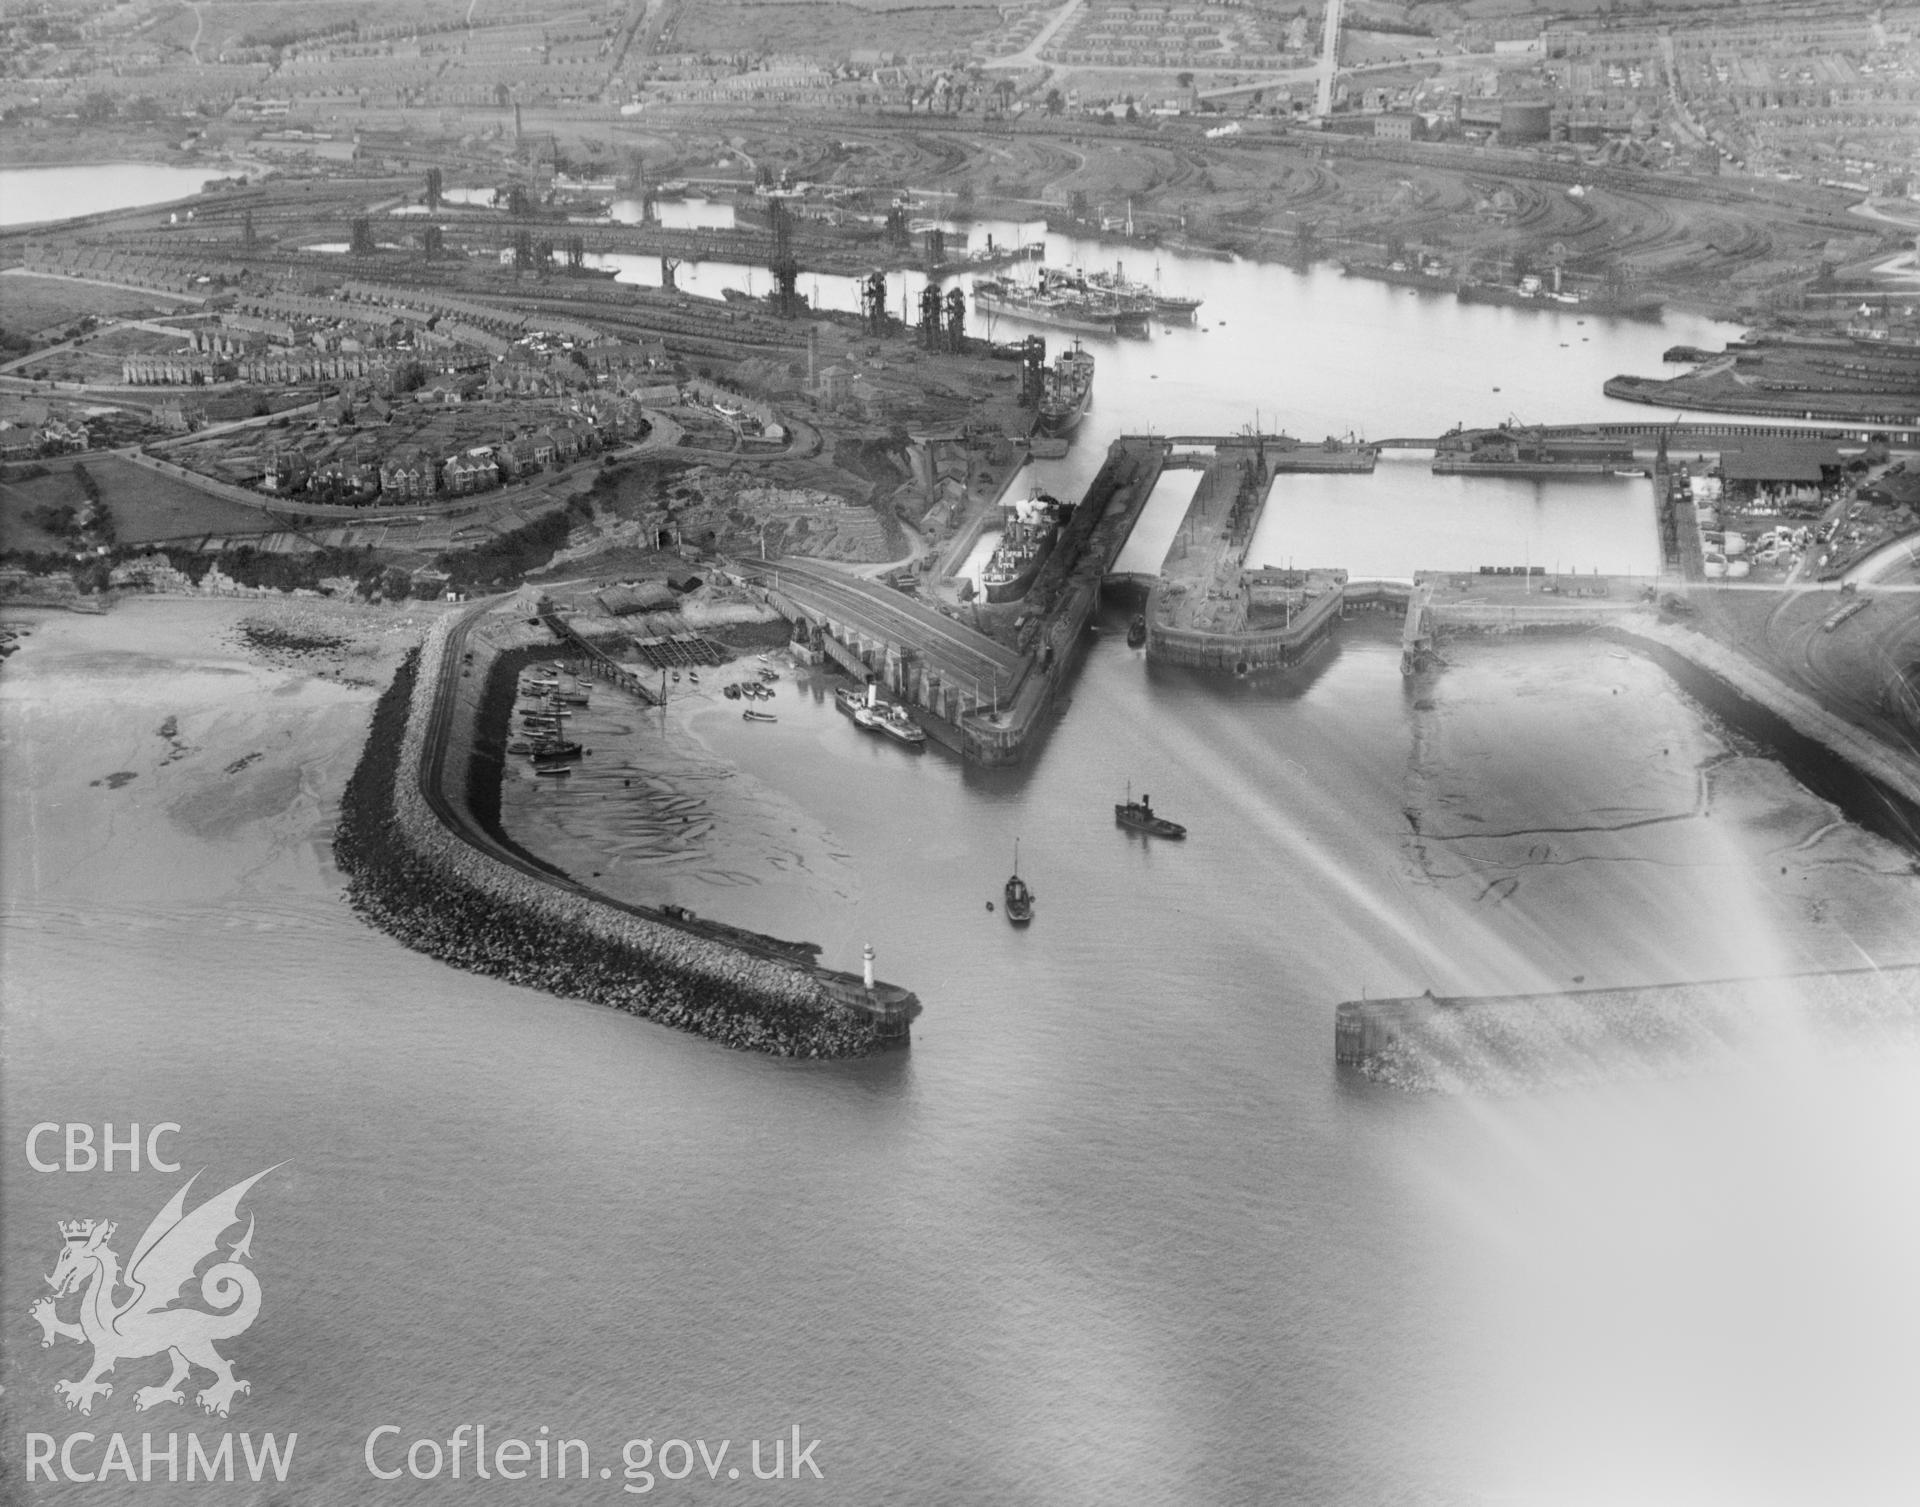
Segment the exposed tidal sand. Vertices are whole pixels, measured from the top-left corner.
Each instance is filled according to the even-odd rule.
[[[434,612],[433,608],[356,609],[317,603],[132,599],[99,616],[46,611],[19,614],[31,632],[0,673],[0,829],[6,834],[0,891],[10,912],[34,902],[188,906],[250,893],[301,891],[332,884],[330,841],[339,792],[359,752],[372,702]]]
[[[1416,707],[1407,762],[1404,852],[1412,885],[1438,888],[1453,910],[1517,910],[1517,935],[1542,959],[1632,951],[1641,960],[1633,975],[1606,977],[1606,983],[1677,981],[1700,975],[1687,959],[1686,932],[1700,927],[1725,935],[1730,975],[1743,976],[1920,960],[1915,856],[1846,820],[1772,757],[1697,707],[1656,664],[1598,641],[1460,641]],[[1569,962],[1559,984],[1598,983],[1612,970]]]
[[[510,835],[577,878],[623,900],[650,905],[679,904],[709,918],[795,940],[829,941],[818,932],[824,915],[858,907],[864,887],[844,841],[799,799],[738,764],[739,741],[777,730],[741,721],[748,706],[782,720],[789,750],[797,734],[817,751],[822,735],[866,751],[870,740],[837,712],[822,716],[834,677],[793,666],[785,654],[749,655],[668,684],[668,706],[648,709],[609,685],[595,685],[592,703],[572,720],[568,733],[592,751],[565,781],[538,778],[522,759],[508,760],[502,789],[501,820]],[[771,700],[727,700],[721,690],[729,681],[756,680],[763,665],[782,675]],[[828,957],[834,966],[857,966],[857,958]]]

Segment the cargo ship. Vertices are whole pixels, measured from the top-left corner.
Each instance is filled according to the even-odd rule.
[[[1442,265],[1431,263],[1414,266],[1398,259],[1384,264],[1349,260],[1342,263],[1343,271],[1347,276],[1389,283],[1393,285],[1443,293],[1455,291],[1455,284],[1449,271]]]
[[[1612,294],[1603,290],[1584,294],[1546,289],[1537,277],[1528,276],[1521,279],[1518,285],[1462,281],[1457,290],[1457,297],[1461,302],[1649,320],[1657,320],[1664,310],[1664,300],[1657,295],[1631,292]]]
[[[1192,316],[1201,306],[1204,300],[1166,293],[1153,286],[1127,278],[1122,264],[1116,262],[1113,272],[1089,273],[1085,280],[1088,286],[1101,291],[1109,292],[1124,301],[1145,306],[1164,319],[1178,319]]]
[[[1029,286],[1004,278],[979,278],[972,283],[976,311],[1001,314],[1066,328],[1100,333],[1145,332],[1153,313],[1151,302],[1124,298],[1089,284],[1083,277],[1042,266],[1034,284]]]
[[[1072,514],[1072,505],[1037,490],[1032,497],[1022,502],[1003,502],[1003,525],[1001,541],[981,571],[980,584],[987,602],[995,604],[1017,601],[1026,594],[1049,557],[1061,529]]]
[[[1042,436],[1063,437],[1072,433],[1090,407],[1095,365],[1094,356],[1082,349],[1076,340],[1073,349],[1062,353],[1046,373],[1036,412],[1036,432]]]

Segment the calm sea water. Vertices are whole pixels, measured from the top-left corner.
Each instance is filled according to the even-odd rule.
[[[586,1439],[593,1477],[481,1493],[622,1500],[622,1440],[733,1441],[715,1479],[655,1480],[655,1499],[863,1503],[1900,1502],[1920,1467],[1907,1416],[1920,1374],[1915,1054],[1876,1042],[1842,1055],[1805,1040],[1789,1014],[1701,1081],[1639,1081],[1505,1102],[1403,1097],[1342,1079],[1331,1066],[1332,1005],[1362,992],[1487,991],[1714,976],[1907,958],[1920,903],[1906,858],[1841,821],[1774,766],[1726,744],[1655,668],[1593,644],[1466,647],[1430,686],[1404,682],[1390,625],[1358,622],[1303,672],[1236,684],[1152,671],[1122,643],[1118,615],[1088,654],[1067,711],[1025,768],[987,773],[857,736],[818,682],[788,675],[763,726],[714,697],[648,717],[598,698],[589,767],[562,790],[511,788],[508,822],[605,886],[819,942],[845,967],[866,941],[928,1004],[909,1054],[828,1067],[762,1060],[440,966],[364,928],[342,907],[325,846],[358,712],[290,679],[253,804],[200,796],[130,844],[75,803],[109,799],[78,776],[112,768],[174,708],[215,766],[256,751],[235,676],[215,657],[190,678],[134,656],[100,656],[72,686],[35,681],[29,655],[0,682],[5,771],[5,1451],[17,1461],[29,1433],[139,1431],[299,1431],[286,1487],[142,1486],[156,1500],[431,1503],[471,1484],[371,1477],[362,1446],[383,1425],[373,1464],[404,1471],[407,1445],[480,1423],[498,1440]],[[1307,437],[1484,418],[1496,382],[1538,419],[1594,413],[1598,379],[1701,327],[1580,326],[1441,304],[1327,275],[1198,263],[1164,269],[1227,321],[1116,349],[1064,486],[1107,434],[1142,422],[1220,430],[1250,406]],[[225,1347],[254,1388],[227,1422],[130,1399],[162,1363],[123,1361],[116,1391],[83,1423],[47,1391],[81,1351],[40,1351],[25,1312],[59,1245],[51,1220],[115,1217],[121,1253],[188,1171],[208,1167],[195,1196],[283,1162],[253,1194],[252,1262],[271,1286],[258,1323]],[[177,1120],[181,1175],[25,1172],[30,1125]],[[825,1480],[754,1481],[745,1451],[799,1427]],[[1110,822],[1128,783],[1192,829],[1186,845],[1146,844]],[[1039,916],[1023,933],[989,911],[1018,843]],[[118,1484],[34,1485],[33,1502],[119,1501]],[[1463,526],[1482,497],[1448,492],[1438,502]]]
[[[103,164],[56,168],[0,168],[0,225],[28,224],[59,219],[78,213],[93,213],[165,202],[195,193],[220,173],[211,168],[148,164]]]

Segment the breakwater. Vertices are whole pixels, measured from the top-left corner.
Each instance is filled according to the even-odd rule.
[[[348,878],[348,901],[362,918],[411,947],[455,966],[563,997],[595,1001],[735,1047],[788,1057],[850,1058],[905,1044],[920,1003],[905,990],[815,968],[768,948],[764,954],[658,921],[489,847],[478,828],[457,827],[443,792],[429,793],[438,778],[436,744],[444,739],[451,698],[442,677],[460,622],[444,618],[398,674],[376,707],[365,750],[343,796],[334,854]]]
[[[1508,1092],[1695,1071],[1763,1043],[1774,1032],[1857,1038],[1877,1032],[1909,1036],[1920,1027],[1920,967],[1903,966],[1770,978],[1725,980],[1534,994],[1453,998],[1432,996],[1342,1002],[1336,1009],[1335,1062],[1383,1085],[1415,1092]]]

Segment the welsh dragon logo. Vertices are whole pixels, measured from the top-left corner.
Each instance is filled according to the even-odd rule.
[[[275,1168],[269,1168],[185,1211],[186,1197],[199,1173],[178,1190],[140,1236],[123,1270],[110,1242],[117,1225],[90,1219],[57,1225],[63,1245],[54,1271],[46,1279],[54,1295],[37,1299],[28,1312],[41,1327],[43,1348],[64,1339],[93,1344],[93,1363],[82,1379],[56,1381],[54,1390],[83,1414],[91,1414],[96,1397],[112,1396],[112,1384],[101,1379],[121,1361],[169,1354],[173,1370],[163,1385],[141,1387],[134,1394],[137,1409],[185,1401],[181,1387],[196,1367],[212,1372],[215,1380],[196,1396],[207,1412],[226,1417],[236,1395],[252,1391],[215,1348],[215,1342],[240,1336],[255,1321],[261,1305],[261,1284],[249,1265],[254,1225],[223,1254],[217,1242],[239,1219],[238,1204],[253,1185]],[[199,1297],[216,1312],[174,1306],[203,1261],[224,1255],[199,1278]],[[58,1303],[76,1291],[80,1293],[78,1323],[59,1317]]]

